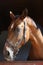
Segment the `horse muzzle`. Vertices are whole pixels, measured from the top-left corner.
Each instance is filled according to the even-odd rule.
[[[15,60],[17,53],[18,55],[19,49],[18,48],[14,47],[9,44],[7,43],[9,42],[6,42],[4,48],[3,53],[5,60],[10,61],[14,61]]]

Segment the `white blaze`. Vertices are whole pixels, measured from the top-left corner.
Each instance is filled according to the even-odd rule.
[[[11,26],[11,30],[14,26],[14,22]]]
[[[13,51],[10,49],[12,48],[6,47],[7,50],[10,54],[11,59],[13,60]]]

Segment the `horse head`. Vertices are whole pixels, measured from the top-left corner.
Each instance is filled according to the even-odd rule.
[[[27,17],[27,12],[28,12],[26,8],[22,13],[17,19],[16,17],[10,10],[10,16],[12,21],[11,22],[11,23],[8,28],[8,36],[6,40],[3,53],[4,53],[4,56],[6,60],[11,61],[15,59],[16,55],[17,55],[20,48],[20,46],[21,48],[23,44],[24,45],[29,39],[29,27],[27,26],[27,22],[25,20],[26,15]]]
[[[10,10],[11,23],[8,28],[8,36],[6,40],[3,53],[6,60],[11,61],[15,60],[15,58],[18,53],[20,48],[24,45],[26,45],[24,44],[30,40],[28,39],[30,39],[32,47],[30,53],[31,51],[30,56],[30,58],[34,59],[33,58],[33,57],[37,59],[38,57],[38,59],[42,56],[43,58],[43,53],[40,51],[43,50],[41,46],[42,46],[43,40],[43,36],[40,29],[38,28],[37,27],[37,26],[33,19],[31,19],[28,15],[27,17],[28,11],[29,10],[25,9],[20,16],[16,18],[16,17]],[[41,54],[42,54],[42,55],[41,56]],[[31,57],[31,55],[32,55],[32,56]]]

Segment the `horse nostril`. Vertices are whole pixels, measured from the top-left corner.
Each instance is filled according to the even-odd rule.
[[[8,50],[7,53],[8,57],[10,54]]]

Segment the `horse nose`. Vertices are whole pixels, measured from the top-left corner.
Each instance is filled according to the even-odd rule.
[[[7,54],[5,55],[9,56],[10,55],[9,51],[6,51]]]
[[[4,51],[4,56],[9,57],[7,56],[11,56],[10,55],[9,51],[5,50]]]
[[[3,52],[4,56],[9,56],[10,54],[5,45]]]

